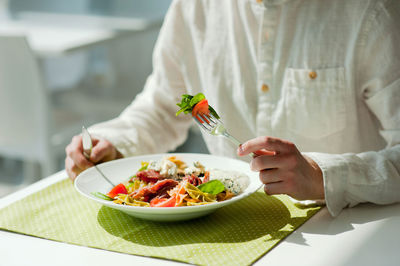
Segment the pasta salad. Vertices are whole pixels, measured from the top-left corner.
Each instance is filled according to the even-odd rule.
[[[92,193],[97,197],[103,199],[112,201],[117,204],[133,206],[152,207],[171,207],[192,206],[208,204],[227,200],[241,193],[247,185],[247,176],[242,175],[238,175],[232,171],[224,172],[220,170],[208,170],[199,162],[195,162],[190,166],[176,157],[172,156],[156,161],[145,161],[141,163],[141,168],[125,182],[119,184],[110,190],[106,195],[99,192]],[[244,179],[245,182],[239,181]]]

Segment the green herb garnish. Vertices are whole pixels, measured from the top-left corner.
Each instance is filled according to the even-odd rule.
[[[96,197],[100,199],[106,200],[108,201],[112,201],[113,199],[104,194],[100,192],[92,192],[91,194]]]
[[[126,188],[130,188],[130,187],[134,186],[135,182],[129,181],[127,185],[126,184]],[[135,176],[130,177],[133,178],[137,176]]]
[[[150,162],[141,162],[141,167],[138,171],[138,172],[141,171],[147,170],[149,163]]]
[[[224,191],[225,190],[225,186],[224,185],[221,181],[217,180],[212,180],[198,186],[199,189],[203,192],[215,195]]]

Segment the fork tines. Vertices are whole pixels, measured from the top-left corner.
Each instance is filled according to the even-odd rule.
[[[211,114],[206,115],[202,114],[199,114],[195,116],[195,119],[196,123],[204,129],[208,131],[211,131],[218,123],[218,119],[216,118]]]

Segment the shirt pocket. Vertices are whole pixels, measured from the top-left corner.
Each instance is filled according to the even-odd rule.
[[[303,136],[307,138],[317,139],[325,137],[343,130],[346,125],[346,93],[344,68],[312,69],[297,69],[289,68],[285,71],[283,87],[286,116],[287,129],[295,134]]]

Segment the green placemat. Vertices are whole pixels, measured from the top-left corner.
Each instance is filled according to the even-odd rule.
[[[65,179],[0,210],[0,225],[1,229],[68,243],[137,255],[162,258],[203,265],[246,265],[254,262],[318,211],[320,207],[299,208],[287,196],[267,196],[262,192],[258,192],[238,202],[220,209],[212,214],[202,218],[183,222],[171,223],[152,222],[138,219],[127,215],[119,211],[103,206],[87,199],[76,192],[71,181]]]

